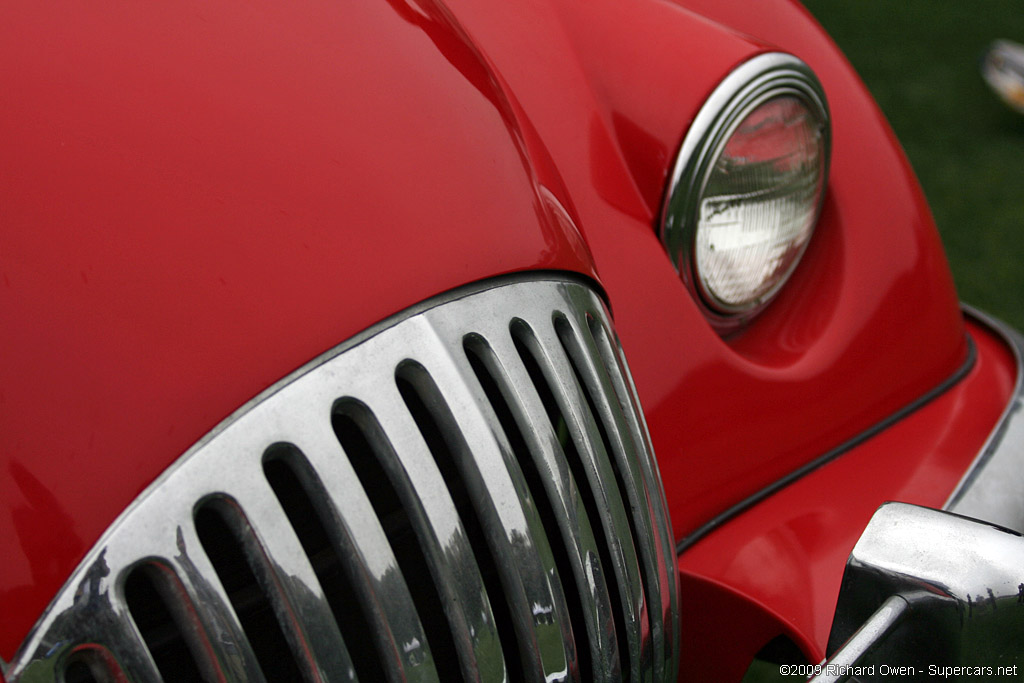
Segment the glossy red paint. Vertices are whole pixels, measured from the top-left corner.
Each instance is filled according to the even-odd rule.
[[[79,559],[138,493],[204,433],[273,382],[367,326],[427,297],[472,281],[517,269],[559,269],[594,274],[561,183],[536,138],[518,129],[508,101],[471,43],[443,17],[427,18],[398,2],[351,6],[312,1],[303,6],[230,1],[158,7],[109,2],[70,6],[27,3],[9,7],[0,34],[3,98],[0,104],[3,226],[0,368],[0,431],[5,435],[0,464],[0,556],[6,558],[0,582],[0,656],[8,658]]]
[[[769,609],[735,590],[712,579],[684,572],[680,578],[681,611],[685,614],[700,615],[700,633],[684,632],[681,644],[679,681],[740,681],[760,649],[779,634],[780,630],[776,615]],[[720,618],[721,613],[729,618]]]
[[[682,669],[693,672],[711,663],[740,659],[749,663],[751,656],[776,635],[786,635],[803,648],[810,662],[822,660],[846,560],[869,519],[884,501],[901,501],[938,508],[945,503],[1007,404],[1017,372],[1014,358],[1002,341],[982,326],[972,323],[968,330],[978,349],[977,364],[964,380],[905,419],[776,494],[714,532],[681,555],[678,564],[686,591],[711,582],[744,610],[755,611],[773,622],[769,628],[763,619],[744,619],[722,609],[703,611],[699,620],[684,620],[683,649],[690,654]],[[724,628],[733,634],[732,638],[713,637]]]
[[[679,535],[900,408],[950,375],[965,357],[963,328],[941,247],[915,181],[881,116],[849,67],[803,10],[783,0],[754,3],[683,3],[712,19],[670,2],[536,2],[514,5],[467,0],[370,3],[183,2],[171,7],[105,1],[61,7],[25,2],[9,9],[0,33],[0,152],[5,174],[0,190],[5,226],[0,314],[7,331],[0,343],[0,427],[6,447],[0,457],[0,553],[7,559],[0,580],[0,656],[8,658],[74,565],[139,491],[209,429],[274,381],[371,324],[427,297],[472,281],[517,270],[566,269],[597,279],[608,296],[647,414]],[[780,299],[742,335],[724,341],[704,322],[665,255],[655,231],[665,181],[684,132],[709,92],[737,63],[773,48],[794,52],[819,72],[835,112],[833,165],[828,199],[817,238]]]

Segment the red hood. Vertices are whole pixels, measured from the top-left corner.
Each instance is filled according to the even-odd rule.
[[[441,11],[430,15],[396,0],[389,3],[186,2],[168,5],[109,3],[42,5],[33,2],[8,12],[0,36],[0,61],[5,65],[0,98],[0,213],[3,223],[0,371],[0,501],[0,557],[5,557],[0,586],[0,655],[7,656],[89,546],[138,493],[193,442],[262,389],[367,326],[433,294],[482,278],[520,269],[568,269],[593,276],[589,255],[574,227],[573,210],[541,146],[516,123],[514,109],[480,55]]]

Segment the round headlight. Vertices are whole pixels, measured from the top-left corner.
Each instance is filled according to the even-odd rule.
[[[714,90],[687,133],[674,169],[663,213],[662,238],[679,273],[714,325],[724,331],[731,330],[761,310],[779,290],[795,268],[810,239],[821,209],[829,161],[830,133],[827,105],[819,82],[803,62],[788,54],[772,53],[757,56],[736,69]]]

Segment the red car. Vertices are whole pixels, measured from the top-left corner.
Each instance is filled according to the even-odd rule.
[[[1011,645],[978,634],[1012,633],[1020,538],[949,512],[1021,529],[1021,337],[959,304],[936,230],[915,178],[878,109],[838,50],[802,7],[791,0],[483,3],[476,0],[356,2],[11,3],[0,29],[0,219],[3,225],[0,366],[0,680],[27,681],[739,681],[754,661],[787,677],[939,677],[958,667],[1016,667]]]

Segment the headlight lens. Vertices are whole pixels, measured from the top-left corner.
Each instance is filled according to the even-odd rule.
[[[763,308],[794,270],[810,239],[820,211],[827,174],[830,137],[827,107],[819,84],[807,66],[791,55],[772,53],[754,58],[737,69],[716,89],[695,120],[682,146],[665,207],[661,235],[680,274],[703,307],[708,318],[724,332],[733,329]]]
[[[817,216],[823,182],[824,151],[818,121],[798,99],[787,96],[770,100],[749,114],[739,125],[712,166],[699,206],[694,254],[701,292],[712,306],[724,312],[746,310],[771,295],[792,271],[810,238]]]

